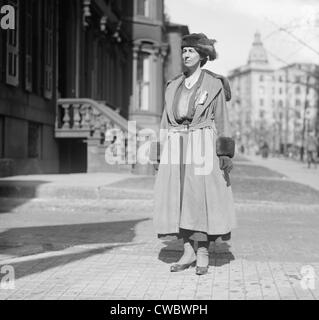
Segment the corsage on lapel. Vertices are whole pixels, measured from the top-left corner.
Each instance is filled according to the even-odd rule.
[[[209,92],[205,91],[200,94],[198,99],[197,100],[196,106],[197,105],[204,105],[208,97],[208,93]]]

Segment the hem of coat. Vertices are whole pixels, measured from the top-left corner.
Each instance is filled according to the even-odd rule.
[[[223,241],[227,241],[231,240],[231,231],[228,232],[223,234],[207,234],[206,232],[191,230],[184,229],[180,229],[180,232],[161,234],[157,234],[157,235],[159,239],[163,238],[172,237],[179,239],[181,239],[186,236],[188,236],[190,240],[197,241],[215,241],[219,238],[223,239],[221,240]]]

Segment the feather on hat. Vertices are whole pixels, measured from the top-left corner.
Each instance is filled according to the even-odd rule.
[[[181,48],[188,47],[193,47],[197,49],[207,56],[208,56],[210,61],[214,60],[217,58],[217,54],[214,45],[217,41],[214,39],[208,39],[206,35],[202,33],[192,33],[194,34],[187,35],[182,38],[182,43]]]

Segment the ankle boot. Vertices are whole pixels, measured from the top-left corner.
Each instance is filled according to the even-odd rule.
[[[197,253],[197,257],[196,274],[198,275],[202,275],[207,274],[208,270],[209,260],[209,251],[208,253],[209,242],[199,242]]]
[[[183,261],[183,263],[178,263],[174,264],[170,267],[170,271],[173,272],[177,272],[182,271],[190,267],[191,266],[193,266],[196,260],[196,255],[192,244],[188,241],[189,242],[184,242],[184,253],[180,260],[181,261]]]

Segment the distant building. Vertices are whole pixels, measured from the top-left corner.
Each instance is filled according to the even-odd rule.
[[[165,75],[165,79],[171,79],[179,74],[183,72],[182,54],[181,45],[182,41],[182,37],[189,34],[188,26],[172,23],[167,23],[166,25],[167,41],[169,45],[169,54],[166,61]]]
[[[175,56],[175,48],[167,30],[164,18],[164,0],[134,0],[130,1],[92,0],[0,0],[0,5],[9,3],[16,8],[17,30],[0,30],[0,176],[20,174],[85,172],[123,170],[131,170],[133,165],[108,166],[105,161],[105,150],[110,147],[115,156],[122,152],[127,156],[131,152],[128,148],[127,120],[136,120],[139,127],[158,128],[163,108],[163,98],[166,70],[170,69],[170,55]],[[121,130],[125,138],[125,147],[120,152],[116,146],[116,139],[111,135],[104,135],[111,130]],[[133,159],[137,156],[130,154]]]
[[[257,149],[263,141],[267,141],[273,151],[281,152],[288,151],[289,147],[301,148],[305,138],[305,128],[310,130],[313,122],[316,117],[315,110],[318,99],[315,88],[316,81],[314,77],[317,66],[313,64],[295,63],[276,70],[272,68],[269,62],[266,50],[263,46],[260,33],[256,32],[247,64],[231,71],[229,75],[233,96],[230,106],[230,120],[233,126],[238,145],[242,145],[251,152]],[[305,121],[306,114],[311,114],[311,121]]]

